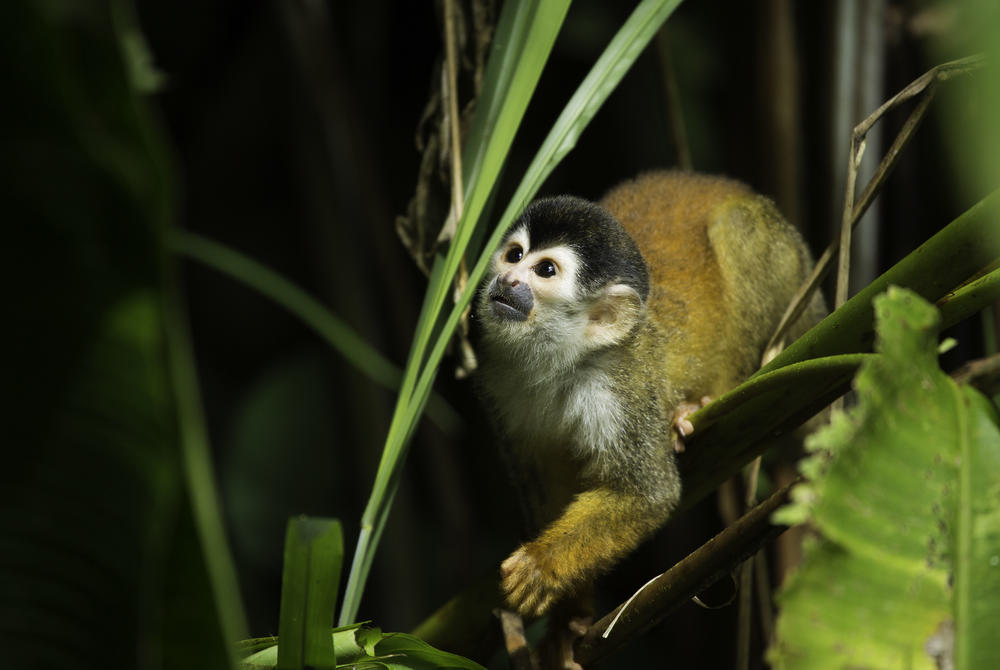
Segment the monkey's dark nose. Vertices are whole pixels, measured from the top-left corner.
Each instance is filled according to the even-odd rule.
[[[527,319],[533,307],[533,296],[530,286],[515,279],[508,283],[507,277],[499,277],[497,281],[493,283],[489,295],[492,312],[500,320],[522,321]]]

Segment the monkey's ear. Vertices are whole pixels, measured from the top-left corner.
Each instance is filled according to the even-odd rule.
[[[626,337],[638,322],[642,311],[642,300],[634,288],[623,284],[615,284],[606,288],[589,307],[587,311],[588,320],[585,331],[588,342],[596,348],[616,344]]]

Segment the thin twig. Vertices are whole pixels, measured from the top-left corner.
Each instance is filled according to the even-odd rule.
[[[462,175],[460,122],[458,107],[457,77],[456,18],[455,0],[444,0],[445,28],[446,80],[443,88],[448,119],[451,163],[451,209],[447,220],[438,239],[439,244],[452,238],[462,215],[464,190]],[[457,373],[460,378],[466,376],[476,368],[476,358],[468,338],[468,319],[471,308],[465,308],[459,323],[459,342],[461,357],[461,363]],[[460,260],[459,270],[455,278],[454,295],[456,301],[466,288],[468,281],[468,272],[465,257]]]
[[[626,644],[658,623],[672,611],[684,604],[694,595],[730,571],[748,556],[756,552],[760,545],[786,528],[774,525],[770,521],[771,514],[788,500],[791,484],[776,492],[766,500],[665,572],[651,581],[625,605],[620,606],[593,624],[578,644],[576,660],[585,666],[604,657],[616,649]],[[607,630],[614,620],[614,628]]]
[[[457,66],[455,16],[454,0],[445,0],[444,5],[446,67],[444,84],[442,88],[449,129],[451,168],[451,212],[439,238],[439,243],[449,240],[453,237],[457,224],[461,217],[463,206],[463,189],[461,165],[461,146],[457,86]]]
[[[494,612],[500,620],[506,650],[513,670],[537,670],[537,662],[532,654],[525,635],[523,621],[521,617],[515,613],[505,609],[499,609]]]
[[[755,569],[755,581],[757,588],[761,632],[761,636],[765,647],[769,646],[772,638],[774,627],[774,614],[772,610],[772,592],[768,568],[767,553],[763,549],[757,553],[754,563]]]
[[[865,137],[855,130],[852,140],[848,164],[848,169],[840,234],[838,248],[839,254],[836,290],[834,306],[838,308],[846,302],[849,290],[850,259],[851,251],[851,235],[853,228],[852,216],[854,209],[856,180],[866,146]]]
[[[856,127],[855,132],[864,135],[885,113],[921,93],[933,84],[975,71],[985,65],[985,57],[980,54],[975,55],[951,61],[935,66],[919,77],[886,102]]]
[[[745,670],[749,667],[750,645],[751,632],[752,584],[753,568],[756,556],[752,555],[740,566],[737,644],[737,668]],[[744,513],[756,504],[756,491],[762,457],[758,456],[745,468],[744,477],[745,496],[744,501]]]
[[[957,383],[970,385],[985,393],[993,394],[1000,385],[1000,353],[988,357],[967,362],[951,375]]]
[[[882,105],[856,127],[852,136],[852,157],[854,153],[854,137],[864,137],[869,129],[890,110],[926,91],[927,94],[910,116],[867,185],[864,194],[852,208],[850,217],[851,227],[856,225],[893,169],[903,149],[909,142],[923,117],[936,90],[936,83],[972,72],[983,66],[984,58],[978,55],[949,62],[936,66],[914,81]],[[839,238],[830,245],[817,262],[812,274],[797,292],[768,344],[768,349],[782,338],[790,326],[804,311],[813,293],[829,271],[832,258],[838,251],[840,243]]]
[[[751,555],[739,568],[740,572],[738,583],[739,596],[738,611],[738,623],[736,653],[736,669],[745,670],[749,669],[751,631],[752,583],[753,567],[755,563],[755,556]]]

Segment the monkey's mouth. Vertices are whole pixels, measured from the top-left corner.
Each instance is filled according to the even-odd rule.
[[[527,319],[533,306],[532,290],[523,283],[513,287],[495,286],[489,293],[491,310],[494,316],[501,320],[522,321]]]

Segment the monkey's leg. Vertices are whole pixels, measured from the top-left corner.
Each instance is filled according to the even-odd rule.
[[[510,606],[525,616],[537,616],[546,612],[554,603],[586,586],[600,573],[628,553],[660,526],[669,514],[673,501],[664,499],[658,504],[649,498],[608,488],[598,488],[580,493],[566,508],[561,516],[536,539],[523,545],[501,564],[502,589]]]

